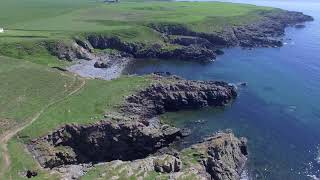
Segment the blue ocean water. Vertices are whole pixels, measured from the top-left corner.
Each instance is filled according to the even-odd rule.
[[[191,144],[221,129],[231,128],[238,136],[248,137],[250,155],[247,169],[250,179],[315,179],[320,178],[320,158],[319,153],[320,149],[320,1],[290,0],[230,0],[230,2],[248,3],[253,4],[277,7],[285,9],[301,11],[316,18],[314,22],[306,23],[306,29],[287,28],[284,39],[285,45],[280,48],[261,48],[250,50],[238,48],[225,49],[225,55],[219,56],[215,62],[207,64],[201,64],[193,62],[146,60],[141,61],[132,66],[130,70],[131,73],[142,74],[158,71],[168,71],[189,79],[204,80],[223,80],[234,83],[241,82],[247,82],[248,86],[239,90],[239,96],[230,106],[219,109],[210,108],[198,111],[189,111],[165,114],[165,118],[170,120],[179,127],[188,127],[192,129],[192,135],[185,140]],[[206,123],[194,123],[198,120],[202,120]]]

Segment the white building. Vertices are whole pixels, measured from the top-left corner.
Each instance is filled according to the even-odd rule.
[[[2,28],[0,28],[0,33],[4,33],[4,29]]]

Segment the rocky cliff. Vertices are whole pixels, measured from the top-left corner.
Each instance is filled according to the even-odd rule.
[[[102,178],[107,179],[116,179],[120,177],[124,179],[136,178],[137,179],[169,179],[176,180],[180,179],[223,180],[239,180],[244,169],[248,154],[247,150],[246,141],[243,137],[239,139],[231,133],[226,133],[219,133],[207,139],[203,142],[177,152],[173,155],[169,154],[155,155],[142,159],[131,161],[125,161],[117,160],[104,164],[101,172],[97,171]]]
[[[310,16],[302,14],[304,13],[289,11],[280,10],[276,12],[270,11],[263,11],[259,13],[260,19],[255,22],[251,24],[238,25],[232,26],[227,26],[220,32],[213,32],[209,33],[197,32],[193,31],[182,25],[161,23],[162,24],[150,24],[150,27],[158,31],[167,35],[175,35],[175,39],[170,42],[186,46],[194,45],[197,46],[204,47],[208,49],[229,47],[233,46],[250,47],[278,47],[283,45],[279,37],[284,34],[285,28],[295,24],[313,20],[314,19]]]
[[[138,122],[114,122],[105,120],[95,124],[83,126],[81,125],[67,125],[53,132],[46,136],[34,140],[29,144],[29,148],[41,165],[47,168],[54,168],[64,165],[88,163],[108,162],[114,160],[125,160],[125,161],[143,158],[155,152],[161,148],[167,146],[175,140],[183,136],[180,129],[169,126],[164,126],[157,128],[145,125]]]

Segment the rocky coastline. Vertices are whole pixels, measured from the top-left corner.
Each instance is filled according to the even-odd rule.
[[[192,31],[183,25],[164,23],[151,23],[147,26],[162,34],[163,39],[163,43],[146,44],[139,42],[126,42],[115,36],[106,36],[102,34],[87,34],[84,39],[79,38],[75,38],[74,43],[70,46],[66,46],[61,43],[47,43],[48,50],[54,55],[61,59],[73,60],[74,59],[94,59],[92,52],[96,49],[104,50],[105,49],[113,49],[118,51],[123,56],[137,58],[149,58],[172,59],[190,60],[199,61],[211,61],[218,55],[223,54],[222,48],[238,46],[245,48],[266,47],[279,47],[283,45],[281,38],[284,34],[286,27],[291,26],[309,21],[313,21],[312,17],[299,12],[279,10],[278,12],[272,12],[266,11],[260,13],[261,18],[254,23],[250,24],[224,27],[223,31],[206,33]]]
[[[260,19],[251,24],[227,26],[218,32],[195,32],[183,25],[166,23],[151,23],[146,25],[157,33],[161,34],[161,41],[152,43],[134,42],[130,42],[123,40],[119,37],[94,33],[88,33],[81,37],[75,37],[71,43],[67,44],[63,41],[50,41],[42,43],[51,54],[63,60],[72,61],[78,62],[67,69],[70,71],[85,77],[109,80],[119,77],[123,72],[128,64],[136,59],[143,58],[176,59],[203,62],[208,62],[212,61],[219,55],[225,54],[221,49],[225,48],[238,46],[245,48],[270,47],[281,47],[283,43],[281,38],[284,34],[286,27],[298,25],[302,26],[304,22],[313,21],[312,17],[299,12],[280,10],[276,12],[270,11],[264,11],[260,12]],[[84,62],[86,61],[94,61],[92,62]]]
[[[182,171],[180,156],[184,151],[179,151],[169,148],[176,142],[180,141],[189,134],[183,129],[176,128],[166,124],[156,123],[152,123],[151,119],[167,111],[176,111],[184,109],[196,109],[208,106],[224,106],[231,102],[237,95],[234,87],[224,82],[206,81],[195,81],[185,80],[175,76],[170,76],[166,77],[153,75],[157,82],[131,96],[127,97],[125,102],[119,111],[120,116],[116,118],[106,116],[106,118],[97,123],[86,125],[68,124],[44,136],[32,140],[27,146],[29,150],[42,167],[55,170],[61,172],[65,176],[78,174],[85,175],[79,172],[73,173],[66,169],[72,167],[78,169],[85,169],[89,168],[93,165],[101,163],[134,163],[147,162],[153,164],[153,166],[147,166],[145,172],[153,171],[157,172],[166,173],[165,175],[176,174],[173,176],[182,176],[178,172]],[[202,153],[199,160],[199,169],[193,173],[200,177],[225,179],[226,176],[230,179],[238,179],[243,169],[246,160],[247,152],[246,141],[237,139],[232,133],[223,133],[214,136],[192,147],[192,151],[197,154]]]

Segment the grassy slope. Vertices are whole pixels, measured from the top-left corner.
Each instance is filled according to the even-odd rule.
[[[62,74],[55,70],[31,63],[20,60],[12,59],[13,58],[0,57],[0,79],[1,83],[0,90],[0,135],[5,130],[11,127],[12,125],[25,122],[27,118],[34,114],[45,105],[57,98],[62,97],[74,89],[78,82],[76,78],[70,75]]]
[[[109,111],[113,110],[114,106],[122,102],[125,96],[131,94],[138,89],[146,86],[152,81],[148,78],[142,77],[123,77],[114,81],[92,80],[87,80],[87,82],[83,89],[74,95],[51,107],[46,111],[30,126],[25,129],[16,137],[10,141],[8,149],[9,147],[10,156],[13,157],[10,171],[6,174],[6,178],[21,179],[18,172],[22,172],[27,169],[32,169],[40,172],[38,179],[54,179],[55,176],[50,176],[42,170],[37,165],[29,154],[25,152],[23,144],[27,141],[31,139],[45,134],[49,131],[58,127],[66,123],[79,123],[84,124],[99,121],[105,110]]]
[[[77,93],[50,107],[30,126],[24,130],[16,137],[10,141],[8,146],[12,163],[10,170],[6,175],[5,179],[20,179],[19,172],[23,172],[27,169],[38,169],[37,165],[32,159],[30,155],[25,152],[23,142],[27,141],[32,138],[42,135],[64,123],[89,123],[98,121],[106,110],[112,111],[114,106],[122,102],[125,96],[131,94],[136,90],[149,84],[151,80],[145,77],[123,77],[114,81],[92,80],[88,80],[83,89]],[[1,66],[0,69],[0,79],[3,84],[0,87],[0,101],[1,105],[0,112],[1,132],[6,129],[12,128],[13,125],[24,123],[31,119],[31,117],[49,103],[65,96],[80,85],[80,81],[73,75],[65,75],[55,70],[39,65],[32,63],[5,57],[0,57]],[[50,175],[41,170],[38,179],[45,178]]]
[[[46,105],[58,98],[62,98],[67,94],[75,89],[79,84],[78,79],[72,75],[68,74],[63,74],[55,70],[39,65],[24,61],[0,56],[0,79],[1,83],[0,90],[0,136],[6,131],[15,126],[26,123],[38,112]],[[10,152],[21,155],[20,160],[24,162],[25,158],[23,158],[24,154],[23,148],[18,154],[19,148],[11,148]],[[2,154],[0,154],[0,168],[2,168]],[[10,148],[12,143],[10,142]],[[20,148],[23,145],[19,145]],[[12,159],[13,163],[14,159]]]
[[[25,35],[46,36],[55,36],[64,35],[68,32],[83,32],[113,30],[125,29],[151,22],[167,22],[187,24],[193,26],[196,30],[197,25],[205,23],[213,25],[221,22],[216,19],[224,19],[228,23],[245,22],[244,18],[240,19],[236,17],[242,16],[253,17],[256,10],[269,10],[270,8],[228,3],[210,2],[157,2],[153,1],[139,2],[122,2],[118,4],[112,4],[100,3],[87,0],[79,0],[75,1],[67,0],[66,1],[60,0],[53,1],[45,0],[28,0],[28,3],[22,3],[18,0],[3,0],[0,10],[0,17],[4,19],[3,26],[7,29],[17,29],[8,35],[17,36],[21,33]],[[14,8],[19,9],[18,13],[8,13],[8,9]],[[230,17],[234,17],[236,21],[232,21]]]

